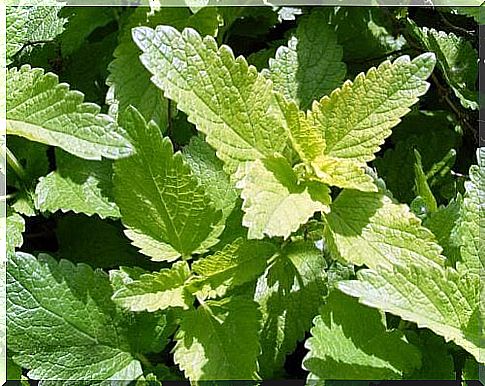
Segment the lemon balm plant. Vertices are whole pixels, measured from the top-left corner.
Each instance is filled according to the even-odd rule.
[[[7,152],[9,193],[7,197],[7,315],[9,379],[40,380],[44,383],[133,384],[170,380],[217,381],[307,378],[308,382],[349,379],[477,379],[483,345],[481,283],[483,264],[480,241],[484,156],[476,142],[477,76],[476,30],[479,14],[472,8],[444,9],[312,7],[294,8],[91,8],[18,6],[7,9]]]

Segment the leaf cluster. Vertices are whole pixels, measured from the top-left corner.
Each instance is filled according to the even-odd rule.
[[[167,380],[220,381],[306,378],[309,383],[327,384],[326,380],[429,379],[478,379],[478,364],[484,363],[483,300],[483,252],[482,248],[485,152],[477,143],[477,11],[473,8],[248,7],[146,8],[60,6],[52,7],[19,5],[7,7],[7,72],[6,76],[7,160],[7,314],[9,379],[40,380],[42,384],[159,384]]]

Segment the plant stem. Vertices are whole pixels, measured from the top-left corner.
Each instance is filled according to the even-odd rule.
[[[19,162],[15,156],[10,150],[7,146],[6,149],[7,162],[8,164],[22,181],[26,181],[27,177],[25,170],[21,164]]]

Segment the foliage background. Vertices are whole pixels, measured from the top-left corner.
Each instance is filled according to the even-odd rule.
[[[222,369],[224,361],[215,347],[205,368],[188,368],[199,354],[179,348],[180,334],[203,336],[207,316],[191,309],[190,317],[179,314],[190,305],[190,299],[174,308],[133,313],[94,308],[99,315],[99,328],[106,329],[106,345],[110,347],[110,335],[126,329],[120,346],[140,363],[147,381],[216,378],[251,378],[255,368],[243,357],[259,350],[250,344],[254,340],[263,347],[258,360],[257,376],[266,379],[304,379],[310,374],[318,379],[402,378],[419,379],[478,379],[477,361],[461,347],[396,316],[387,314],[383,325],[377,312],[332,289],[336,281],[356,278],[357,266],[336,260],[330,251],[315,248],[323,236],[318,215],[297,231],[281,265],[260,266],[266,252],[271,257],[273,245],[269,240],[239,245],[233,241],[248,231],[241,224],[241,203],[214,153],[198,136],[193,123],[149,81],[149,73],[137,59],[141,52],[131,39],[132,26],[167,24],[176,28],[193,27],[202,35],[213,35],[218,44],[225,44],[263,73],[274,64],[273,58],[285,53],[278,48],[290,44],[294,35],[301,41],[301,62],[316,63],[292,73],[299,85],[319,83],[312,94],[293,89],[303,110],[338,86],[388,59],[431,51],[437,55],[437,65],[430,78],[430,89],[401,121],[369,164],[396,200],[407,205],[437,237],[451,267],[460,259],[460,247],[450,240],[454,220],[458,219],[471,165],[477,164],[478,132],[478,8],[443,8],[421,7],[372,8],[350,7],[167,8],[152,12],[147,8],[107,7],[24,7],[13,7],[7,15],[7,62],[10,69],[27,65],[57,74],[59,81],[84,94],[84,100],[99,105],[102,113],[115,117],[133,104],[148,122],[152,120],[182,155],[172,162],[184,162],[219,205],[226,227],[220,242],[198,252],[204,257],[231,247],[227,256],[242,256],[244,268],[251,267],[261,276],[247,274],[238,287],[221,278],[221,286],[205,288],[203,282],[194,284],[203,291],[225,292],[228,287],[239,301],[237,309],[231,302],[212,305],[216,313],[234,315],[233,334],[224,335],[231,355],[239,361],[226,373]],[[83,160],[58,148],[9,134],[6,144],[18,163],[7,168],[8,239],[10,248],[34,255],[47,252],[51,257],[39,257],[42,267],[26,255],[13,265],[18,279],[32,273],[31,292],[43,286],[69,292],[58,279],[86,281],[75,290],[81,293],[96,285],[99,272],[69,266],[80,262],[109,273],[114,290],[146,271],[157,272],[173,264],[151,260],[131,244],[119,215],[131,199],[116,190],[136,190],[137,165],[123,173],[123,161]],[[91,354],[79,340],[79,351],[56,352],[57,343],[48,338],[33,316],[23,315],[20,307],[9,316],[9,377],[63,378],[77,374],[98,379],[109,376],[104,370],[114,363],[83,363]],[[316,353],[301,366],[308,354],[311,322],[318,313],[322,315],[313,321],[323,329],[325,315],[341,319],[367,354],[350,360],[353,354],[327,353],[324,366]],[[393,366],[373,363],[370,358],[384,341],[388,347],[401,344],[403,360],[382,355]],[[314,278],[305,271],[298,291],[292,292],[293,275],[290,271],[301,260],[322,273]],[[243,295],[257,285],[273,287],[281,296],[262,293],[255,310]],[[266,321],[257,337],[241,322],[251,313]],[[25,328],[38,324],[37,341],[26,342]],[[61,341],[73,338],[68,331],[52,329]],[[338,336],[330,324],[320,343],[325,351],[325,336]],[[382,334],[377,345],[357,339]],[[108,289],[99,288],[99,298],[111,302]],[[88,307],[77,318],[95,318]],[[166,156],[154,150],[153,164]],[[351,321],[367,320],[364,331]],[[76,370],[58,360],[80,364]],[[329,69],[320,80],[319,66]],[[404,335],[396,343],[392,330]],[[199,265],[201,275],[213,268]],[[231,273],[230,280],[245,274],[241,272]],[[249,254],[257,249],[259,263]],[[144,127],[134,116],[133,127]],[[99,352],[92,357],[106,358],[111,356]],[[165,149],[168,142],[153,141]],[[186,274],[180,265],[180,279]],[[56,266],[61,258],[69,261]],[[363,361],[370,361],[367,370]]]

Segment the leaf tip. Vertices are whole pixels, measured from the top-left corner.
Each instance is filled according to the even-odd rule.
[[[142,26],[140,27],[136,27],[131,30],[133,42],[134,41],[142,51],[146,50],[149,44],[148,45],[149,38],[153,36],[154,32],[152,28]]]

